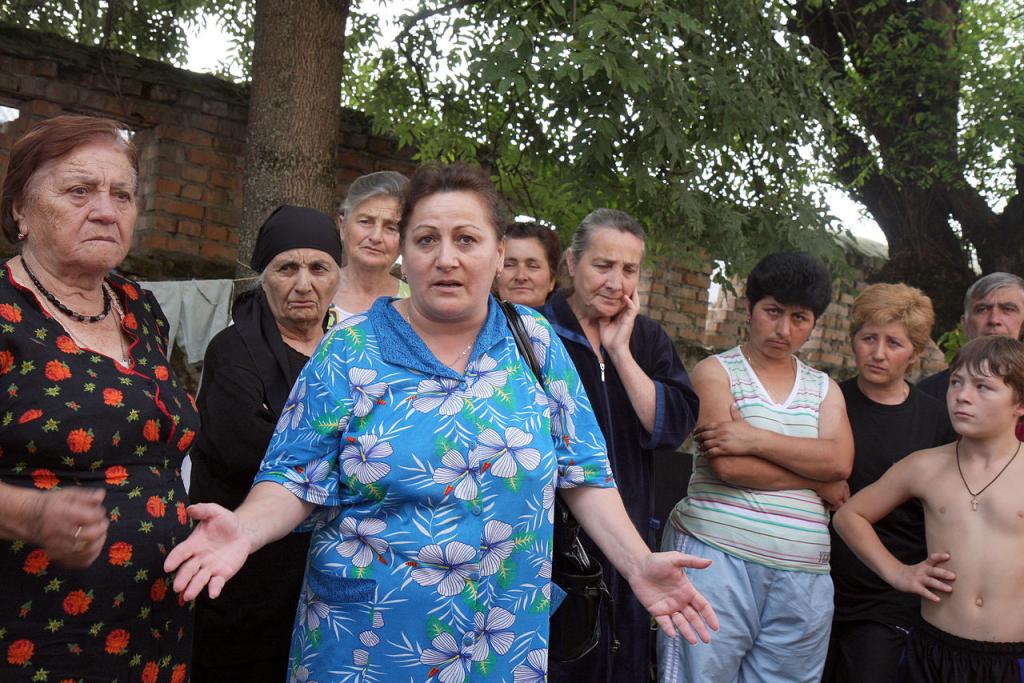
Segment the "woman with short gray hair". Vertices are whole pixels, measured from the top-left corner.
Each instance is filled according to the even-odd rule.
[[[341,270],[338,291],[333,300],[338,321],[368,309],[379,296],[409,297],[409,290],[407,284],[391,275],[390,271],[398,256],[400,245],[398,226],[401,215],[401,204],[409,181],[405,176],[393,171],[380,171],[359,177],[350,186],[346,197],[339,207],[336,222],[344,246],[345,262]]]
[[[611,469],[630,518],[640,535],[651,545],[654,539],[652,465],[654,449],[677,448],[693,429],[698,411],[698,400],[673,343],[657,322],[640,314],[638,286],[645,249],[645,231],[637,220],[621,210],[602,208],[591,212],[582,220],[571,239],[566,259],[573,286],[555,293],[541,309],[564,344],[579,373],[606,441]],[[583,539],[587,550],[600,562],[614,601],[614,632],[605,623],[598,645],[584,657],[572,663],[552,663],[548,680],[552,682],[646,680],[649,667],[652,635],[647,614],[626,582],[588,537]]]

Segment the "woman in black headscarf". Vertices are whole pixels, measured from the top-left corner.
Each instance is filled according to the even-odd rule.
[[[232,308],[234,324],[214,337],[206,353],[203,380],[197,400],[203,428],[191,452],[193,463],[190,494],[193,502],[215,502],[229,508],[237,508],[249,490],[292,384],[323,336],[325,316],[338,285],[341,242],[331,217],[313,209],[282,205],[266,220],[259,233],[250,265],[260,274],[258,286],[240,295]],[[257,551],[216,601],[204,595],[197,599],[192,683],[234,680],[253,682],[285,680],[295,607],[297,603],[310,535],[292,534]]]

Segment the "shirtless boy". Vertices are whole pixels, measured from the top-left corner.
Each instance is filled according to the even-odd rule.
[[[961,349],[951,367],[947,405],[959,442],[917,452],[894,464],[880,479],[851,498],[834,517],[834,527],[865,564],[895,588],[922,596],[921,621],[910,636],[903,665],[904,680],[914,682],[1000,683],[1006,681],[1021,682],[1024,665],[1024,457],[1018,458],[1021,445],[1014,432],[1018,419],[1024,415],[1024,343],[1005,337],[988,336],[976,339]],[[914,566],[903,565],[883,546],[871,525],[909,498],[918,498],[924,507],[928,558]]]

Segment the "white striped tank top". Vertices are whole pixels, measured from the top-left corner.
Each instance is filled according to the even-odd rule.
[[[738,558],[777,569],[829,573],[830,538],[828,528],[829,518],[821,498],[811,489],[764,491],[728,484],[718,478],[704,457],[697,455],[687,494],[674,508],[670,519],[676,526],[707,544]],[[817,438],[820,406],[829,388],[829,376],[797,360],[797,376],[791,394],[782,404],[775,403],[737,347],[716,356],[728,375],[732,394],[742,416],[753,426],[789,436]]]

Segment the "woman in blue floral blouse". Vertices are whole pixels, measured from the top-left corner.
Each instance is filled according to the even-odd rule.
[[[330,330],[295,384],[251,493],[234,513],[215,505],[192,505],[188,514],[200,524],[190,537],[169,554],[165,568],[178,571],[173,587],[190,600],[206,586],[214,598],[251,552],[297,527],[314,529],[291,649],[291,680],[300,681],[544,680],[547,668],[553,502],[557,487],[583,526],[625,577],[668,634],[678,629],[690,642],[709,639],[708,628],[718,627],[712,608],[687,580],[683,567],[705,568],[707,561],[677,553],[652,554],[629,522],[609,471],[605,443],[571,360],[543,316],[519,307],[546,377],[546,393],[520,358],[506,320],[488,292],[504,261],[498,195],[482,171],[458,165],[423,167],[413,177],[401,216],[402,260],[411,289],[410,299],[380,298],[370,310]]]

